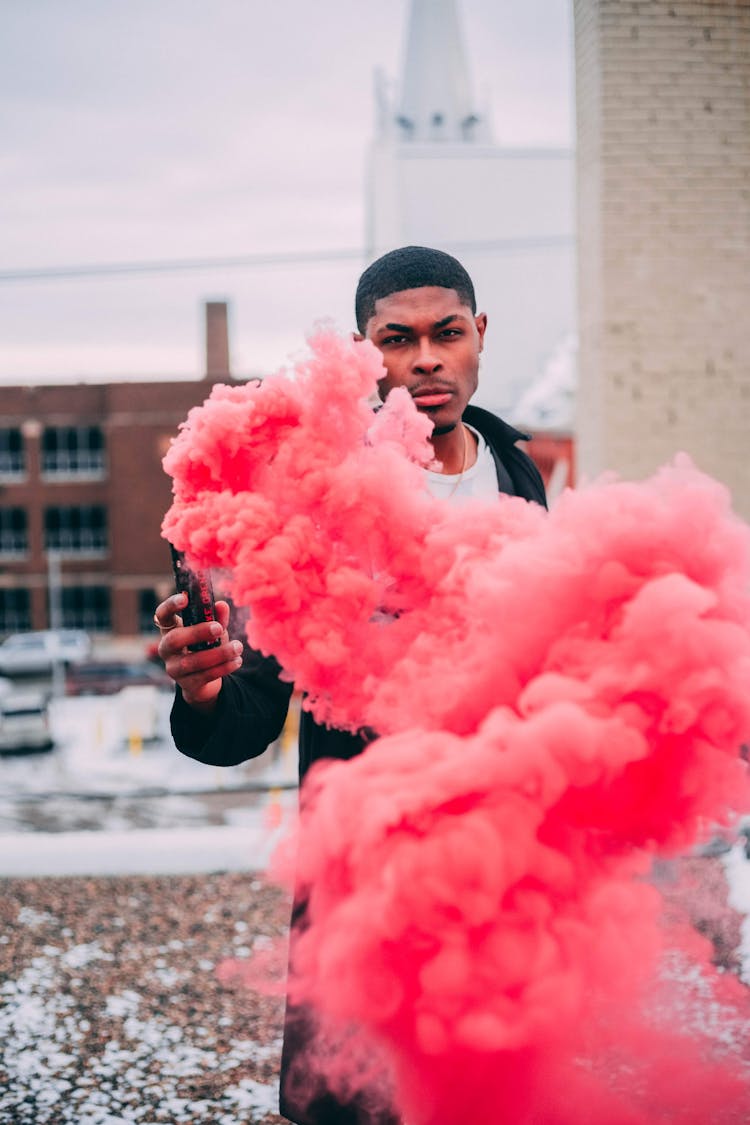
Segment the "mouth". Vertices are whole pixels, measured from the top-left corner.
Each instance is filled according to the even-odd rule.
[[[411,392],[414,401],[418,408],[425,409],[436,408],[445,405],[450,402],[453,396],[453,392],[437,387],[424,387]]]

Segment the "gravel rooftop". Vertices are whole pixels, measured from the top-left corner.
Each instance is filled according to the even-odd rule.
[[[0,1070],[0,1122],[6,1125],[158,1125],[235,1125],[238,1121],[272,1125],[283,1121],[276,1112],[282,999],[260,995],[221,976],[220,965],[286,933],[289,904],[278,890],[249,874],[218,874],[209,876],[27,879],[2,880],[0,891],[0,1041],[5,1045]]]
[[[231,975],[231,964],[264,947],[275,948],[285,937],[290,906],[284,894],[256,874],[243,872],[184,876],[68,877],[0,880],[0,1043],[0,1125],[281,1125],[276,1111],[283,1000],[278,996],[257,994]],[[728,1038],[739,1066],[750,1066],[750,990],[739,983],[740,916],[726,906],[727,886],[720,858],[692,858],[658,867],[654,877],[664,896],[668,923],[680,919],[711,940],[718,981],[734,986],[729,1000],[707,996],[703,979],[690,986],[697,1023],[713,1012],[713,1039]],[[689,1005],[681,1018],[693,1019]]]

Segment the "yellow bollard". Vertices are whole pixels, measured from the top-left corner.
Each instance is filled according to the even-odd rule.
[[[100,709],[96,714],[95,723],[95,746],[100,749],[104,743],[104,721],[102,713]]]
[[[278,788],[269,789],[268,803],[265,812],[265,818],[267,826],[271,828],[277,828],[281,824],[283,813],[281,802],[281,790]]]
[[[143,739],[140,731],[134,730],[130,730],[128,737],[128,745],[131,755],[136,756],[141,754],[143,747]]]
[[[291,700],[285,723],[280,736],[282,757],[288,760],[291,753],[297,749],[299,732],[299,727],[301,696],[296,692]]]

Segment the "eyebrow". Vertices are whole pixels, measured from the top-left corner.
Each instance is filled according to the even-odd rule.
[[[413,332],[413,327],[396,323],[388,323],[379,330],[382,331],[394,331],[408,334]],[[453,321],[460,318],[458,314],[454,313],[447,316],[432,325],[433,330],[445,327]]]

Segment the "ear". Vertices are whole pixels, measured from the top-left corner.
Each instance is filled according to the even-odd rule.
[[[487,324],[487,315],[484,313],[475,316],[475,322],[479,338],[479,351],[483,351],[484,340]]]
[[[365,336],[358,332],[352,332],[352,339],[356,342],[362,342],[365,340]]]

